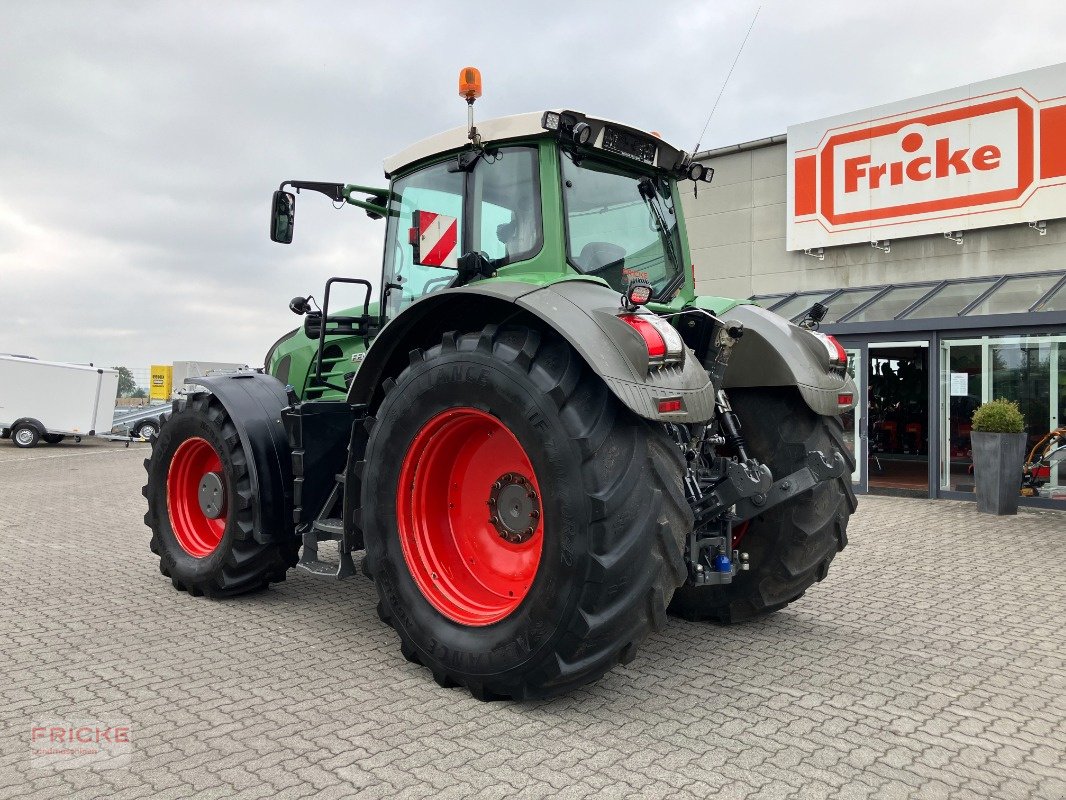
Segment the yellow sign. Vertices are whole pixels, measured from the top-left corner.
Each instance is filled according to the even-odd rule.
[[[171,365],[152,365],[150,375],[150,400],[169,400],[172,392],[173,368]]]

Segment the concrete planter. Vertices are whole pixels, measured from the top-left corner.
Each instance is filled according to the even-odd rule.
[[[971,435],[978,511],[998,515],[1013,515],[1017,512],[1025,453],[1026,437],[1025,433],[994,433],[973,431]]]

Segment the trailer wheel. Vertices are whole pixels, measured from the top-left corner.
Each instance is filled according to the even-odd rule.
[[[662,627],[669,598],[686,575],[681,548],[693,521],[682,490],[683,456],[662,430],[626,410],[564,341],[532,329],[488,327],[476,334],[445,334],[442,344],[411,354],[412,364],[394,381],[385,381],[386,396],[372,422],[363,470],[362,518],[366,541],[365,569],[377,586],[380,617],[398,632],[404,657],[429,668],[440,685],[465,685],[477,699],[548,697],[597,679],[618,663],[629,663],[647,634]]]
[[[11,439],[15,446],[24,449],[35,447],[41,438],[38,429],[32,425],[24,424],[20,424],[13,428],[11,434]]]
[[[135,431],[135,436],[150,441],[152,437],[158,435],[159,431],[158,423],[147,421],[138,425]]]
[[[61,443],[66,437],[61,434],[51,434],[47,433],[42,436],[42,439],[48,444],[52,444],[52,445]]]
[[[253,504],[258,500],[252,495],[247,465],[238,432],[222,404],[209,393],[197,393],[180,402],[154,442],[151,457],[144,462],[149,480],[142,491],[150,507],[144,519],[152,531],[150,549],[160,557],[160,571],[181,591],[218,598],[250,592],[285,579],[286,570],[296,564],[299,542],[295,536],[260,543],[253,534]]]
[[[845,446],[840,418],[817,415],[794,389],[730,389],[729,396],[753,455],[769,466],[776,480],[802,467],[807,450],[819,450],[827,455],[842,452],[848,467],[844,475],[821,484],[753,518],[749,524],[734,530],[734,546],[750,554],[750,570],[738,573],[732,583],[720,586],[684,586],[675,594],[669,611],[687,619],[734,623],[779,610],[801,597],[810,586],[826,577],[832,558],[847,545],[846,527],[857,505],[850,481],[855,459]]]

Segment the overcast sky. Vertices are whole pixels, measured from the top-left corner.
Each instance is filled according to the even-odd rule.
[[[465,122],[465,107],[455,92],[458,68],[471,63],[483,72],[485,94],[476,107],[480,119],[563,105],[658,131],[680,147],[691,149],[758,4],[754,1],[565,3],[161,2],[4,2],[0,18],[0,350],[43,358],[139,368],[183,359],[261,363],[266,347],[298,321],[286,309],[290,296],[319,292],[331,274],[378,278],[384,226],[351,207],[338,211],[321,195],[300,196],[295,241],[290,247],[270,243],[267,234],[270,194],[284,178],[380,184],[384,157],[423,137]],[[1066,5],[1060,2],[816,1],[764,2],[754,30],[702,144],[707,148],[783,133],[789,125],[1066,60]]]

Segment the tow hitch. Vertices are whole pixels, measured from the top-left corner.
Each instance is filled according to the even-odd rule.
[[[738,571],[746,571],[749,567],[748,554],[732,548],[733,527],[821,483],[843,475],[847,467],[843,458],[838,452],[831,461],[819,451],[809,451],[803,468],[774,482],[768,467],[751,458],[743,463],[727,458],[718,457],[713,460],[713,467],[691,469],[686,479],[686,488],[695,516],[695,524],[689,536],[687,555],[691,583],[698,586],[730,583]]]
[[[736,504],[735,515],[737,521],[749,520],[756,515],[809,489],[820,483],[843,475],[846,469],[845,461],[840,453],[835,453],[833,459],[828,461],[821,451],[808,451],[806,466],[799,470],[774,482],[766,493],[757,493],[743,499]]]

